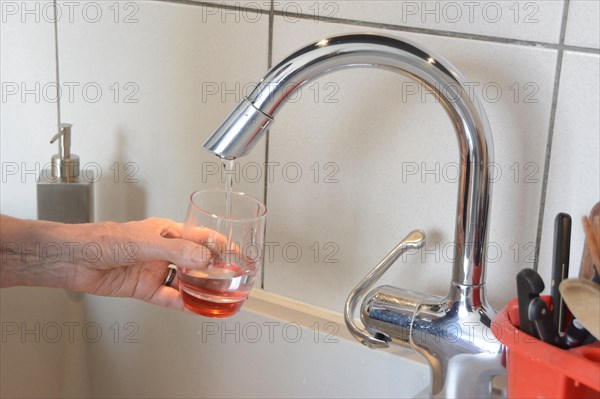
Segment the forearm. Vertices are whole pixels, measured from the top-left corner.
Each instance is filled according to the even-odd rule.
[[[0,287],[25,286],[60,287],[71,288],[76,274],[76,262],[80,256],[77,252],[74,243],[78,238],[85,235],[84,225],[68,225],[52,222],[32,220],[26,220],[0,215]]]

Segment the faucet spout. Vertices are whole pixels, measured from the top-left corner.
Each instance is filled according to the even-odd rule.
[[[485,251],[488,233],[488,221],[492,188],[489,177],[489,166],[493,161],[493,145],[490,126],[485,113],[477,99],[470,95],[464,79],[458,71],[445,60],[406,41],[390,37],[371,34],[351,34],[323,39],[292,54],[271,69],[254,90],[228,117],[219,129],[205,142],[204,147],[221,158],[232,159],[246,155],[258,141],[279,110],[299,87],[319,77],[342,69],[358,67],[373,67],[393,71],[412,78],[426,86],[437,98],[448,114],[455,129],[460,151],[460,175],[454,243],[452,283],[461,286],[482,286],[485,282]]]

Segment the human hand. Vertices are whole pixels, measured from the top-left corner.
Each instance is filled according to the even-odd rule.
[[[164,285],[170,263],[191,268],[205,267],[213,255],[208,249],[197,243],[204,242],[211,231],[199,229],[193,241],[181,239],[182,225],[167,219],[153,218],[135,222],[121,223],[107,222],[75,225],[38,221],[28,221],[2,216],[2,286],[26,285],[64,288],[104,296],[131,297],[162,306],[182,310],[184,306],[177,288],[177,279],[169,286]],[[39,256],[29,256],[20,252],[20,248],[41,248]]]
[[[194,268],[204,267],[210,260],[213,254],[206,248],[192,241],[181,239],[182,225],[167,219],[153,218],[145,220],[120,224],[116,223],[102,223],[95,226],[92,236],[96,238],[95,242],[99,244],[103,255],[100,260],[90,259],[88,255],[78,266],[73,282],[73,289],[104,296],[131,297],[162,306],[183,310],[184,306],[179,293],[176,278],[170,286],[164,285],[168,270],[168,265],[172,263],[185,267]],[[199,236],[197,242],[203,242],[203,237]]]

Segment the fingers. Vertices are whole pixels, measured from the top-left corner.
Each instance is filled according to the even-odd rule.
[[[159,221],[161,228],[160,235],[166,238],[181,238],[181,233],[183,229],[183,224],[179,223],[166,219],[160,219]]]
[[[207,266],[213,257],[213,253],[207,248],[192,241],[181,239],[159,238],[152,244],[150,251],[154,259],[166,260],[179,266],[193,268],[201,268]]]
[[[226,236],[214,230],[204,227],[186,227],[182,233],[182,237],[189,240],[199,243],[208,248],[215,254],[223,254],[227,251],[234,253],[241,253],[239,246],[233,242],[230,243],[230,247],[228,249],[227,246],[228,240]]]
[[[128,227],[127,235],[130,239],[136,237],[138,245],[135,255],[138,261],[147,261],[160,260],[187,267],[196,268],[205,266],[210,260],[212,256],[211,252],[199,243],[181,239],[181,233],[182,225],[168,219],[160,218],[151,218],[138,222],[132,222]]]
[[[169,308],[183,311],[185,308],[181,297],[179,291],[171,286],[167,286],[161,285],[155,292],[153,296],[149,298],[148,302],[153,304]]]
[[[214,230],[204,227],[184,226],[183,224],[174,222],[167,219],[159,219],[159,222],[164,223],[161,235],[166,238],[182,238],[196,243],[208,248],[214,255],[222,254],[226,252],[227,248],[227,237],[224,235]],[[240,252],[239,248],[235,243],[231,243],[229,250],[236,253]]]
[[[203,268],[215,257],[222,256],[227,250],[227,237],[214,230],[204,227],[194,227],[184,226],[168,219],[158,218],[151,218],[141,222],[151,227],[142,228],[138,235],[146,235],[141,241],[145,244],[140,247],[139,254],[141,260],[161,260],[168,261],[179,266],[191,268]],[[236,253],[241,252],[238,246],[232,243],[229,251]],[[144,232],[144,230],[150,230],[155,233]]]
[[[206,246],[215,244],[221,247],[225,247],[227,243],[227,237],[213,229],[201,226],[197,227],[193,226],[185,226],[184,224],[175,222],[168,219],[157,218],[153,218],[148,220],[150,220],[157,224],[161,229],[160,234],[162,237],[169,238],[184,238]],[[231,249],[237,250],[237,246]],[[220,250],[222,253],[224,250]]]
[[[136,272],[128,275],[135,280],[135,284],[130,284],[133,288],[133,292],[130,292],[128,296],[139,299],[149,303],[177,310],[184,310],[184,305],[178,287],[178,280],[176,276],[170,286],[164,285],[166,278],[169,273],[169,266],[166,262],[158,261],[147,262]]]
[[[143,230],[147,230],[147,227],[150,227],[150,230],[159,234],[160,236],[168,238],[181,238],[181,233],[183,225],[172,220],[164,218],[153,217],[143,220],[144,221],[132,222],[139,225],[148,226]]]

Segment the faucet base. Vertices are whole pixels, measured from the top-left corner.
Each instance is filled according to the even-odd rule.
[[[493,354],[480,353],[478,354],[459,354],[452,357],[448,363],[448,371],[446,377],[446,385],[436,394],[431,397],[435,398],[492,398],[493,394],[492,379],[497,376],[505,374],[505,369],[501,363],[502,353]]]
[[[490,328],[494,312],[484,299],[484,286],[477,287],[453,285],[449,296],[445,298],[418,293],[389,286],[379,287],[368,294],[361,309],[361,320],[371,334],[382,334],[390,338],[392,343],[411,348],[425,357],[431,367],[431,395],[436,398],[453,397],[478,398],[490,398],[492,393],[491,382],[495,376],[505,374],[501,361],[503,347],[498,341]]]

